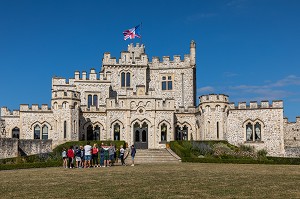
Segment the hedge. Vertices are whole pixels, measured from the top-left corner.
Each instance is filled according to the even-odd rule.
[[[9,170],[20,169],[37,168],[53,167],[57,167],[62,166],[62,162],[61,160],[59,161],[54,161],[42,162],[26,163],[8,164],[0,164],[0,170]]]

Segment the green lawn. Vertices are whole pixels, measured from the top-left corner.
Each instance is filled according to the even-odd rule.
[[[128,166],[116,166],[108,168],[76,169],[52,168],[28,169],[4,171],[0,171],[0,177],[1,181],[0,190],[0,198],[121,198],[125,199],[134,198],[300,198],[300,165],[254,165],[220,164],[182,163],[180,164],[159,164]]]

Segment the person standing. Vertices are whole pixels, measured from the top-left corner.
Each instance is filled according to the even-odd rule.
[[[100,167],[104,167],[104,160],[105,156],[104,158],[105,154],[104,155],[105,152],[104,147],[104,143],[101,144],[100,153]]]
[[[112,166],[113,166],[114,160],[114,155],[116,150],[115,149],[115,148],[112,143],[110,143],[109,152],[109,165]]]
[[[93,167],[99,167],[98,156],[99,149],[98,148],[96,143],[94,143],[92,150],[92,155]]]
[[[81,167],[81,160],[82,162],[81,155],[81,149],[78,148],[78,146],[76,146],[75,153],[76,167],[79,168]]]
[[[133,144],[131,147],[131,154],[132,162],[131,166],[134,166],[134,160],[136,152],[136,150]]]
[[[90,143],[88,140],[87,145],[84,146],[85,156],[85,166],[83,167],[88,168],[92,165],[90,163],[91,161],[91,154],[92,146],[91,148]]]
[[[67,156],[67,152],[65,148],[63,148],[62,155],[63,163],[63,167],[66,168],[67,168],[67,161],[68,163]]]
[[[73,146],[70,146],[70,147],[67,152],[68,160],[69,158],[68,166],[69,168],[73,168],[74,166],[73,162],[74,158],[74,153]]]
[[[121,145],[120,148],[120,157],[122,166],[126,166],[126,165],[124,161],[124,157],[125,149],[124,150],[123,145]]]

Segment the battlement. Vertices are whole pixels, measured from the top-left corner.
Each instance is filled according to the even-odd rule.
[[[228,103],[229,100],[229,96],[224,94],[211,94],[207,95],[203,95],[199,97],[200,101],[200,104],[207,103],[217,102],[220,103],[220,102],[223,103]]]
[[[239,105],[235,106],[234,102],[229,103],[229,108],[232,109],[255,109],[272,108],[283,108],[283,101],[281,100],[273,100],[271,105],[269,102],[269,101],[264,100],[259,103],[255,101],[251,101],[249,104],[249,105],[245,102],[238,102],[238,104]]]
[[[19,117],[20,115],[20,111],[18,110],[14,110],[12,111],[10,110],[6,107],[1,107],[1,116],[14,116]]]
[[[67,90],[54,90],[56,91],[52,91],[52,99],[67,99],[76,100],[80,100],[80,92],[76,91],[69,90],[65,91]]]
[[[42,104],[41,107],[37,104],[32,104],[32,105],[30,108],[28,104],[21,104],[20,107],[20,111],[40,111],[42,112],[47,111],[51,111],[51,108],[47,105],[49,104]]]
[[[190,64],[190,56],[188,55],[184,55],[184,60],[183,58],[182,60],[180,55],[174,55],[172,60],[171,61],[170,56],[163,56],[161,61],[159,57],[156,56],[152,57],[152,62],[149,62],[150,67],[153,68],[167,68],[165,67],[172,68],[183,68],[188,66],[189,68]]]
[[[104,53],[103,60],[102,58],[102,63],[105,67],[106,65],[111,66],[116,66],[131,65],[146,66],[148,63],[148,58],[146,53],[145,55],[145,47],[143,44],[141,45],[137,43],[135,47],[133,44],[128,45],[128,51],[123,51],[121,52],[121,56],[118,60],[114,57],[111,57],[111,54],[108,52]]]
[[[291,123],[300,124],[300,116],[298,116],[297,115],[296,120],[295,122],[289,122],[287,117],[284,117],[283,119],[284,123]]]

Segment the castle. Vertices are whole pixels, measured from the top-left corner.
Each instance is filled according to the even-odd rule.
[[[296,122],[290,123],[283,115],[283,101],[279,100],[274,101],[252,102],[239,102],[237,106],[229,101],[229,96],[222,94],[212,94],[200,96],[200,104],[197,106],[196,85],[196,42],[190,41],[190,55],[185,55],[183,59],[176,54],[171,60],[169,56],[164,56],[161,61],[158,57],[153,57],[151,63],[145,51],[145,46],[138,44],[129,44],[127,51],[121,51],[121,57],[117,59],[107,52],[103,55],[101,72],[97,73],[95,69],[91,69],[89,73],[76,71],[73,78],[68,79],[55,77],[52,78],[52,91],[51,106],[45,105],[40,106],[34,105],[21,104],[19,110],[10,111],[7,107],[1,107],[1,128],[0,137],[5,138],[34,139],[46,140],[51,138],[53,147],[66,141],[79,140],[124,140],[130,144],[135,144],[137,148],[146,148],[153,149],[166,147],[167,142],[174,140],[226,140],[230,143],[236,145],[243,144],[253,146],[257,149],[266,149],[270,156],[300,157],[300,117],[297,117]]]

